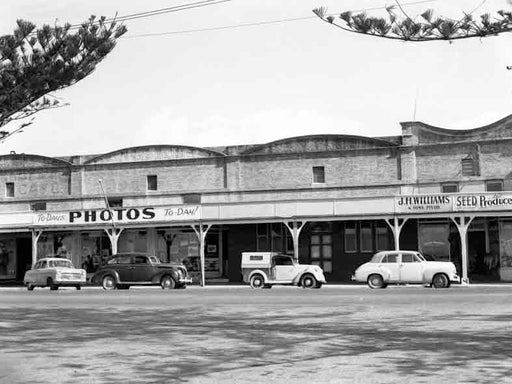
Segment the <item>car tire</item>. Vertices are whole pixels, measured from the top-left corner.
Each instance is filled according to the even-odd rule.
[[[117,286],[115,278],[111,275],[107,275],[102,278],[102,286],[104,290],[113,290],[117,288]]]
[[[50,290],[58,290],[58,285],[54,284],[53,279],[50,277],[48,277],[47,280],[47,286],[50,287]]]
[[[318,282],[316,286],[313,288],[318,289],[320,289],[321,288],[323,284],[319,282]]]
[[[31,284],[28,284],[27,287],[28,291],[33,291],[35,287]]]
[[[435,288],[448,288],[450,285],[450,281],[447,275],[443,273],[439,273],[435,275],[434,276],[432,280],[432,286]]]
[[[379,274],[372,274],[368,277],[367,282],[368,286],[373,289],[379,289],[384,288],[387,286],[384,282],[383,277]]]
[[[263,288],[265,284],[264,281],[264,277],[260,274],[255,274],[251,276],[250,280],[250,284],[251,288],[255,289],[259,289]]]
[[[77,289],[75,290],[81,290],[81,286],[79,285],[78,284],[75,288]]]
[[[160,283],[163,290],[164,289],[176,289],[176,283],[173,277],[169,275],[164,275],[161,279]]]
[[[302,288],[306,289],[310,289],[315,288],[318,283],[314,276],[310,274],[307,274],[301,277],[301,284]]]

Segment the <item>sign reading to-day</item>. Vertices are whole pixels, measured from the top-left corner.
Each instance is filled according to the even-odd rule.
[[[491,211],[508,209],[512,209],[512,194],[493,194],[489,193],[485,194],[476,194],[463,194],[451,195],[443,194],[424,195],[408,196],[397,196],[395,199],[395,212],[400,213],[420,213],[453,212],[476,211]]]
[[[106,209],[78,210],[62,212],[42,212],[34,215],[33,224],[43,226],[66,225],[77,225],[110,224],[115,223],[123,224],[147,222],[168,222],[198,220],[201,218],[201,208],[198,204],[191,206],[155,207],[111,208],[110,210]]]

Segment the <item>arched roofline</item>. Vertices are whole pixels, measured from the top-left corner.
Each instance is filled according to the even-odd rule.
[[[473,134],[477,134],[497,129],[508,123],[512,124],[512,114],[511,114],[495,122],[482,126],[474,128],[468,129],[452,129],[434,126],[420,121],[416,121],[402,122],[400,123],[403,128],[416,127],[420,127],[429,131],[435,133],[451,136],[461,136]]]
[[[88,164],[96,162],[99,160],[114,156],[120,153],[125,152],[130,152],[142,149],[161,149],[165,148],[174,149],[185,149],[198,151],[202,152],[219,157],[225,157],[226,155],[220,152],[202,148],[198,147],[179,145],[169,145],[162,144],[158,145],[148,145],[142,146],[128,147],[117,150],[96,156],[84,162],[84,164]]]
[[[58,166],[64,166],[68,167],[72,165],[72,163],[68,161],[62,159],[33,154],[28,154],[22,153],[20,154],[16,153],[14,154],[8,154],[0,155],[0,161],[4,159],[8,159],[17,160],[21,159],[38,160],[43,161],[47,163],[52,163]]]
[[[356,140],[365,141],[373,144],[377,144],[378,147],[392,147],[397,146],[390,142],[383,140],[364,136],[352,135],[330,134],[321,134],[319,135],[308,135],[291,137],[274,141],[256,146],[245,151],[241,154],[252,154],[274,145],[284,144],[288,142],[291,142],[299,140],[304,141],[314,139],[327,139],[350,140]]]

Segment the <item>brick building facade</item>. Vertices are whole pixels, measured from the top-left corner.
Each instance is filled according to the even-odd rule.
[[[106,154],[57,158],[15,153],[0,156],[0,188],[4,188],[0,203],[0,279],[22,279],[24,272],[38,257],[60,253],[79,265],[90,255],[96,264],[117,251],[145,251],[157,254],[161,259],[183,261],[198,277],[203,267],[206,279],[240,280],[240,253],[244,251],[279,251],[294,254],[300,261],[322,265],[329,281],[348,281],[355,267],[368,260],[375,251],[395,248],[419,250],[438,259],[454,261],[465,281],[512,280],[512,191],[512,115],[488,126],[465,130],[444,129],[417,122],[402,123],[402,136],[374,138],[340,135],[320,135],[289,138],[266,144],[209,148],[163,145],[128,148]]]

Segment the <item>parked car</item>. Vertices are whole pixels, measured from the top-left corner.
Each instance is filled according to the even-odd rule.
[[[46,257],[37,261],[31,269],[25,272],[24,279],[24,283],[30,291],[37,287],[50,287],[51,290],[56,290],[61,286],[74,286],[78,291],[86,282],[86,270],[75,268],[70,260],[65,258],[50,257]]]
[[[359,282],[366,282],[370,288],[384,288],[391,283],[423,284],[432,286],[436,288],[448,288],[452,282],[461,282],[455,266],[452,262],[430,261],[425,258],[421,253],[414,251],[383,251],[375,254],[369,262],[365,263],[358,267],[352,277],[352,280]]]
[[[106,290],[117,289],[127,289],[132,285],[159,285],[164,289],[174,289],[185,288],[187,284],[191,284],[192,280],[188,274],[186,267],[182,264],[178,263],[162,263],[158,257],[152,255],[140,253],[119,253],[108,260],[106,264],[100,267],[91,278],[91,283],[100,285]]]
[[[319,288],[326,282],[324,274],[320,267],[313,265],[300,264],[294,260],[292,256],[277,253],[265,252],[243,252],[241,264],[243,281],[250,284],[253,289],[260,288],[271,288],[273,284],[302,286],[304,288]]]

